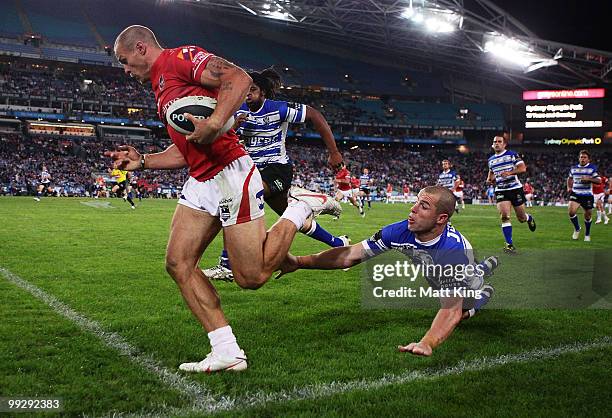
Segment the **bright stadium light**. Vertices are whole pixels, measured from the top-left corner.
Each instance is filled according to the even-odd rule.
[[[484,53],[488,53],[503,61],[521,67],[530,71],[547,66],[556,65],[556,60],[538,55],[527,43],[495,33],[485,34],[484,47]],[[545,63],[544,65],[532,66],[538,63]]]
[[[425,30],[431,33],[449,33],[453,32],[457,29],[462,27],[463,17],[453,11],[436,7],[413,7],[412,4],[404,10],[399,16],[416,24],[423,24]]]

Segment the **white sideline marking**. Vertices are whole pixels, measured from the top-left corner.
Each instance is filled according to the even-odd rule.
[[[586,342],[577,342],[556,347],[545,347],[514,354],[507,354],[491,357],[485,357],[468,361],[461,361],[456,365],[444,368],[431,368],[419,371],[409,371],[396,375],[386,375],[381,378],[373,380],[364,379],[346,382],[335,382],[312,385],[274,393],[267,393],[259,392],[232,400],[228,399],[217,404],[217,411],[242,409],[259,406],[269,403],[273,403],[303,400],[313,400],[353,391],[367,391],[393,385],[410,383],[417,381],[431,380],[448,376],[458,375],[468,372],[482,371],[509,364],[517,364],[556,358],[564,354],[579,353],[594,349],[612,346],[612,337],[607,336],[602,338]],[[410,355],[405,353],[401,354],[397,355]]]
[[[92,207],[100,209],[117,209],[111,205],[111,202],[105,201],[80,201],[81,204]]]
[[[45,291],[23,279],[4,268],[0,267],[0,272],[8,281],[25,290],[49,306],[57,313],[66,318],[83,330],[93,334],[107,346],[116,350],[134,363],[155,375],[164,383],[171,388],[179,392],[192,401],[195,408],[202,407],[211,402],[215,402],[208,389],[182,375],[168,369],[150,355],[142,352],[137,348],[133,346],[123,337],[117,333],[104,330],[99,323],[90,319],[75,311]]]

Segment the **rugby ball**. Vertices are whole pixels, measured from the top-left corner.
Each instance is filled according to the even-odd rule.
[[[166,118],[167,122],[173,129],[182,134],[187,135],[193,132],[194,128],[194,124],[183,115],[188,112],[199,119],[206,119],[212,114],[218,101],[214,98],[205,96],[187,96],[175,100],[168,108],[166,112]],[[233,115],[224,125],[221,130],[220,135],[225,134],[235,124]]]

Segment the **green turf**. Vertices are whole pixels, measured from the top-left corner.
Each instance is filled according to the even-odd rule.
[[[250,361],[247,373],[186,376],[206,386],[217,396],[240,397],[250,392],[273,392],[312,384],[360,379],[377,379],[384,375],[456,365],[460,361],[594,339],[611,334],[612,311],[592,308],[592,295],[562,301],[566,309],[525,309],[534,306],[516,300],[529,293],[529,282],[564,274],[552,268],[566,258],[568,275],[580,273],[580,260],[585,248],[609,251],[612,247],[612,225],[593,225],[593,242],[570,241],[571,227],[563,208],[533,208],[539,229],[535,234],[515,221],[515,242],[522,254],[514,258],[502,256],[502,265],[494,277],[497,294],[491,309],[462,325],[430,358],[417,358],[395,352],[396,345],[419,339],[427,329],[436,310],[427,309],[373,310],[361,308],[360,268],[344,272],[301,271],[269,283],[257,291],[245,291],[230,283],[217,284],[227,316]],[[175,201],[147,199],[133,212],[122,200],[110,200],[113,209],[85,206],[86,199],[43,199],[39,204],[30,198],[0,198],[0,266],[45,290],[75,310],[126,338],[130,343],[174,371],[181,361],[202,359],[209,349],[206,336],[185,306],[176,287],[164,270],[164,251]],[[0,396],[62,396],[68,412],[98,415],[114,412],[137,412],[187,407],[187,402],[180,394],[51,310],[47,305],[0,277]],[[545,360],[369,391],[348,393],[318,400],[269,404],[239,413],[275,416],[298,415],[397,415],[401,414],[462,416],[475,415],[528,415],[575,414],[604,415],[612,405],[606,383],[612,377],[609,348]],[[405,218],[409,206],[376,204],[364,220],[348,205],[340,221],[320,219],[320,223],[334,233],[350,235],[354,243],[371,235],[382,226]],[[494,207],[469,207],[452,221],[481,254],[500,253],[502,237]],[[291,250],[299,255],[324,249],[320,243],[299,235]],[[202,267],[214,264],[222,244],[217,238],[203,257]],[[608,306],[609,299],[602,299],[594,306]],[[269,225],[277,218],[269,213]]]

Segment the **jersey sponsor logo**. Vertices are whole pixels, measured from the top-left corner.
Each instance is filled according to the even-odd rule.
[[[301,110],[302,108],[302,104],[294,102],[287,102],[288,109],[289,108],[291,108],[297,110]]]
[[[159,90],[162,91],[164,87],[165,83],[165,81],[163,75],[164,74],[160,75],[159,82],[158,81]]]
[[[194,52],[196,51],[196,47],[190,46],[188,47],[180,48],[177,53],[177,58],[181,60],[193,60],[194,58]]]

